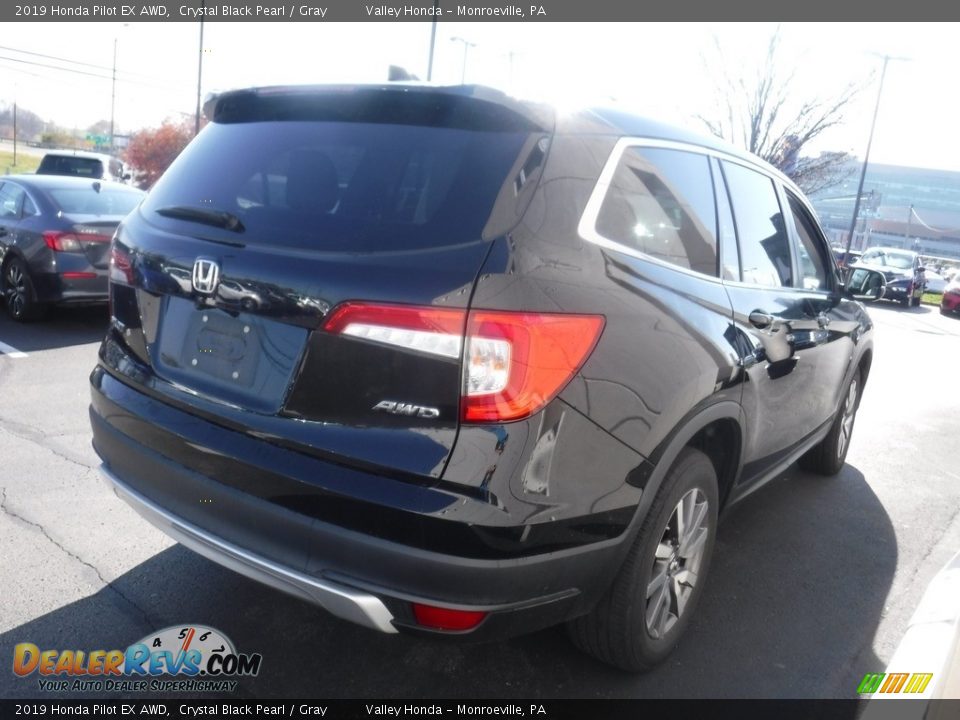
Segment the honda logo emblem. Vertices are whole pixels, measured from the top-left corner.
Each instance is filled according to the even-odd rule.
[[[219,265],[217,261],[209,258],[197,258],[194,263],[192,275],[192,285],[195,291],[202,294],[212,295],[215,291],[219,283],[220,269]]]

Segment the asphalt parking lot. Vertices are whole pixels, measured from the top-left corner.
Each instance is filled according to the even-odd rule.
[[[37,677],[21,679],[9,671],[14,644],[29,641],[43,648],[121,649],[151,632],[175,624],[201,623],[224,631],[242,651],[263,653],[261,675],[241,682],[240,695],[265,699],[287,697],[551,698],[560,697],[853,697],[865,672],[882,672],[930,578],[960,547],[960,320],[940,316],[934,308],[871,307],[877,325],[875,362],[859,414],[847,466],[831,481],[792,469],[730,511],[720,526],[710,582],[694,625],[668,663],[643,677],[616,672],[574,651],[559,628],[495,645],[459,645],[377,634],[331,618],[318,609],[229,572],[172,543],[115,497],[100,476],[89,441],[87,380],[107,318],[104,309],[59,311],[43,324],[20,326],[0,317],[0,663],[0,698],[38,697]]]

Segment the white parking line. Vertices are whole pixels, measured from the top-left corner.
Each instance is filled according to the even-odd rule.
[[[0,341],[0,354],[2,354],[12,358],[23,358],[27,357],[27,354],[11,346]]]

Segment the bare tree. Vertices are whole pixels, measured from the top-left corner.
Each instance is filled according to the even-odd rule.
[[[770,39],[765,57],[752,76],[732,74],[724,61],[723,53],[718,40],[714,38],[715,61],[704,56],[705,65],[715,77],[715,111],[714,115],[698,114],[698,118],[712,134],[753,153],[780,169],[808,193],[828,188],[844,181],[854,167],[851,154],[844,152],[828,152],[814,158],[801,156],[803,149],[813,140],[826,131],[842,123],[846,109],[868,83],[850,83],[838,94],[829,98],[798,99],[793,86],[797,70],[782,73],[777,62],[780,34],[778,29]]]

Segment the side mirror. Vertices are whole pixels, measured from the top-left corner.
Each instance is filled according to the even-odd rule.
[[[844,285],[846,293],[850,298],[863,302],[874,302],[883,298],[886,290],[886,279],[882,273],[864,268],[854,268],[850,274]]]

